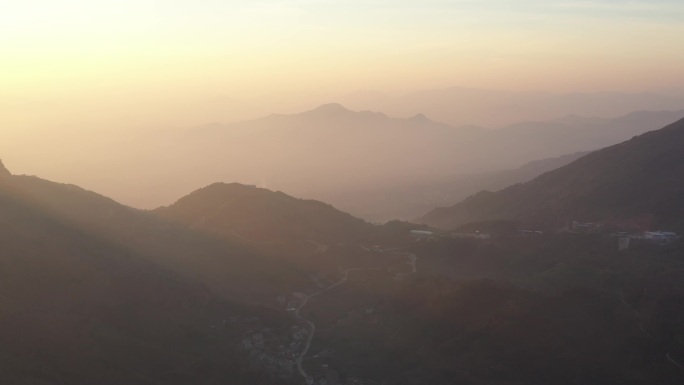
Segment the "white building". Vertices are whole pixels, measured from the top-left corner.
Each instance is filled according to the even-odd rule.
[[[644,238],[653,241],[662,243],[666,243],[675,239],[679,237],[675,232],[658,231],[654,231],[650,232],[644,232]]]
[[[434,236],[434,233],[430,231],[418,230],[412,230],[411,229],[410,234],[416,237],[425,238]]]

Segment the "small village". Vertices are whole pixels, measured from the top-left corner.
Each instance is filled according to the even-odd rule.
[[[604,235],[618,238],[619,250],[627,250],[634,241],[651,243],[655,245],[664,246],[671,244],[679,240],[682,236],[675,232],[662,230],[626,231],[615,231],[609,226],[603,223],[597,222],[585,222],[573,221],[568,224],[560,228],[549,230],[545,230],[539,229],[522,224],[514,230],[504,235],[500,234],[496,235],[488,232],[476,230],[471,232],[445,231],[432,229],[428,230],[412,230],[408,233],[416,241],[427,241],[447,238],[454,239],[469,239],[485,241],[504,236],[513,236],[524,237],[548,235],[566,235],[570,234],[589,235]]]

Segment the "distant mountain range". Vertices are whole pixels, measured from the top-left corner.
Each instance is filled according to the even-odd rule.
[[[684,110],[633,113],[617,118],[588,118],[573,116],[545,121],[521,123],[498,129],[490,129],[474,126],[453,126],[433,120],[433,115],[417,113],[406,119],[394,118],[378,112],[352,111],[338,104],[328,104],[299,114],[270,116],[255,120],[226,124],[212,124],[196,127],[147,131],[142,130],[134,136],[124,132],[80,138],[83,152],[68,150],[70,145],[52,146],[43,155],[54,159],[53,171],[62,168],[65,172],[45,174],[100,192],[130,206],[149,209],[173,203],[178,197],[196,189],[217,182],[237,182],[282,191],[293,196],[322,200],[370,221],[382,221],[394,217],[408,219],[428,210],[416,202],[417,186],[425,185],[424,195],[440,195],[444,190],[431,186],[457,180],[464,176],[515,169],[529,162],[597,149],[624,141],[635,135],[662,127],[684,116]],[[435,204],[446,205],[457,202],[465,193],[458,193]],[[78,160],[82,153],[89,153],[88,165]],[[391,204],[372,207],[373,201],[384,200]],[[400,206],[417,208],[410,211],[396,210]],[[494,187],[484,184],[474,190]],[[367,200],[369,190],[374,197]]]
[[[558,93],[527,91],[512,91],[456,87],[417,91],[405,95],[393,96],[378,92],[358,92],[338,99],[344,104],[354,109],[363,110],[378,110],[394,116],[410,116],[421,112],[435,119],[453,125],[474,124],[492,127],[501,127],[524,121],[537,120],[544,121],[557,119],[569,115],[608,117],[624,115],[634,111],[647,110],[678,110],[684,108],[684,90],[674,89],[635,93],[625,92],[592,92]]]
[[[375,223],[382,223],[393,219],[406,220],[414,219],[432,209],[436,207],[450,206],[477,192],[484,190],[498,190],[511,185],[528,181],[544,173],[563,166],[588,153],[586,151],[562,156],[534,161],[515,169],[467,175],[460,175],[440,177],[434,179],[377,186],[365,190],[351,191],[332,191],[318,195],[324,201],[333,201],[340,209]]]
[[[350,202],[370,191],[376,191],[378,196],[391,196],[399,190],[411,189],[417,185],[434,183],[441,180],[455,180],[456,176],[516,168],[532,161],[601,148],[630,138],[635,135],[662,127],[684,116],[684,111],[640,112],[613,119],[569,117],[560,121],[523,123],[496,130],[468,126],[454,127],[433,121],[422,115],[407,119],[390,118],[381,113],[351,111],[337,104],[330,104],[296,115],[276,115],[253,121],[224,125],[216,124],[187,130],[164,139],[156,145],[165,151],[156,155],[152,147],[145,156],[167,164],[168,175],[189,175],[165,182],[165,195],[189,190],[201,181],[205,186],[216,180],[237,181],[283,191],[292,195],[323,200],[371,220],[390,218],[388,213],[355,210]],[[151,179],[157,178],[151,167],[147,172]],[[137,173],[146,172],[138,168]]]
[[[542,175],[529,182],[511,186],[497,192],[480,192],[451,207],[437,209],[420,218],[419,222],[442,228],[452,228],[466,223],[493,220],[512,220],[557,226],[572,220],[606,222],[627,228],[650,229],[684,229],[684,153],[684,119],[662,129],[640,135],[630,140],[589,154],[565,166]]]

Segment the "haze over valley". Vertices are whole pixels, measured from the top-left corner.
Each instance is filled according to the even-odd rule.
[[[284,1],[31,0],[0,5],[0,352],[0,384],[25,385],[185,385],[454,385],[639,385],[684,383],[684,53],[684,6],[677,1],[393,1]]]
[[[142,132],[136,135],[115,133],[93,135],[98,131],[49,141],[49,147],[40,152],[54,160],[46,164],[57,176],[68,172],[70,182],[95,190],[134,207],[149,209],[172,203],[174,199],[197,188],[218,181],[252,184],[304,197],[324,200],[356,215],[375,222],[397,219],[412,219],[435,206],[455,203],[480,189],[497,188],[526,180],[514,178],[498,184],[488,184],[485,177],[475,176],[521,167],[530,162],[598,149],[630,138],[635,135],[662,127],[684,116],[684,111],[638,111],[614,118],[586,118],[571,116],[545,122],[523,122],[497,129],[469,126],[452,126],[434,121],[422,114],[406,119],[390,117],[380,112],[352,111],[339,104],[323,104],[310,111],[289,115],[271,115],[260,119],[228,124],[210,124],[195,127]],[[443,189],[450,183],[465,188],[462,193]],[[26,152],[17,155],[19,161],[35,153]],[[552,169],[541,168],[537,174],[527,174],[528,178]],[[89,153],[88,162],[80,162],[84,155]],[[389,200],[397,200],[392,208]],[[387,202],[374,203],[385,198]]]

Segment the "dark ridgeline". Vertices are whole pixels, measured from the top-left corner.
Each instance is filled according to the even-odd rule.
[[[291,283],[292,287],[284,286],[293,290],[307,286],[307,275],[303,272],[291,269],[284,261],[255,253],[236,240],[225,239],[189,226],[162,218],[152,212],[134,209],[120,204],[111,199],[77,186],[57,183],[30,176],[12,176],[12,184],[46,211],[61,218],[77,228],[130,250],[151,263],[163,265],[192,280],[198,280],[234,301],[250,303],[254,301],[263,302],[273,301],[285,289],[269,276],[278,275],[279,279]]]
[[[684,134],[684,119],[662,129],[640,135],[628,141],[589,154],[564,167],[544,174],[527,183],[514,185],[497,192],[480,192],[451,207],[436,209],[416,221],[442,228],[453,228],[471,222],[494,220],[513,220],[547,226],[562,226],[569,221],[602,222],[625,228],[684,230]]]
[[[16,183],[4,167],[0,167],[0,303],[0,383],[7,384],[186,384],[191,383],[214,384],[273,384],[273,380],[251,370],[245,357],[237,352],[243,326],[215,327],[232,318],[252,317],[260,311],[230,302],[200,281],[187,278],[167,267],[152,261],[131,245],[118,242],[92,231],[61,215],[37,198],[21,183]],[[265,313],[262,319],[277,325],[279,316]]]
[[[283,242],[314,241],[323,243],[349,241],[366,237],[375,230],[374,226],[319,201],[298,199],[283,193],[236,183],[216,183],[198,190],[182,198],[172,205],[154,210],[159,216],[224,237],[244,238],[260,242]]]

